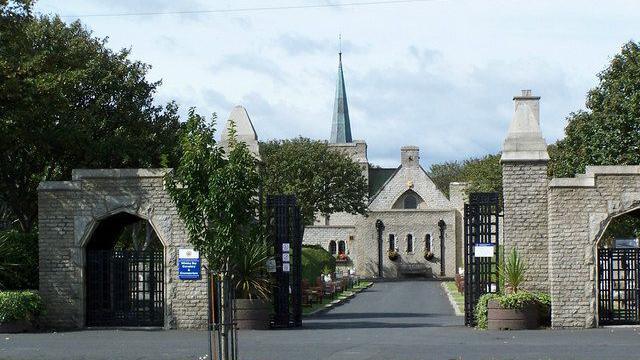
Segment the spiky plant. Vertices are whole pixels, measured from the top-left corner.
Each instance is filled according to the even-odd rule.
[[[233,276],[232,280],[235,288],[236,298],[247,299],[253,299],[257,298],[264,299],[269,299],[271,292],[271,282],[270,277],[266,269],[266,263],[269,257],[270,250],[265,241],[261,238],[247,238],[240,241],[234,246],[231,258]]]
[[[524,280],[527,267],[522,258],[518,254],[515,248],[513,248],[508,256],[505,260],[503,265],[499,272],[500,274],[511,289],[513,293],[517,293],[519,289],[521,284]]]

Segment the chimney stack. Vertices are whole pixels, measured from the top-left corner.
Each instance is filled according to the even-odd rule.
[[[401,165],[404,167],[415,167],[419,166],[419,148],[416,146],[405,146],[401,148]]]

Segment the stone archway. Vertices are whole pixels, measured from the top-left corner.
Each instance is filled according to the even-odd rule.
[[[40,293],[48,309],[42,320],[45,326],[59,328],[80,328],[86,325],[86,250],[92,236],[101,222],[116,214],[127,214],[147,221],[162,244],[164,271],[164,318],[162,324],[165,328],[204,328],[207,320],[206,283],[204,279],[184,281],[178,279],[176,262],[179,248],[190,248],[186,229],[171,198],[164,187],[164,179],[169,169],[99,169],[95,170],[74,170],[71,181],[44,182],[40,184],[38,197],[39,215]]]
[[[598,243],[611,219],[640,208],[640,166],[597,166],[587,168],[586,173],[575,178],[552,179],[549,185],[548,199],[549,269],[549,285],[552,301],[552,327],[591,327],[598,326],[598,271],[597,255]]]

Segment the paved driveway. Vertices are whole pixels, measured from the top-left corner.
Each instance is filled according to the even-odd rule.
[[[240,333],[240,359],[301,359],[305,360],[318,359],[640,359],[640,335],[636,328],[613,328],[581,330],[550,330],[501,332],[495,331],[479,331],[462,327],[462,318],[454,316],[439,283],[423,281],[378,283],[346,304],[318,317],[306,320],[303,329],[264,331],[244,331]],[[58,333],[10,335],[0,334],[0,359],[196,359],[206,354],[206,331],[151,331],[97,330]]]

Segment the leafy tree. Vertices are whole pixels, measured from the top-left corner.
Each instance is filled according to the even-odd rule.
[[[480,158],[465,160],[463,166],[463,177],[469,184],[467,191],[470,192],[497,192],[502,195],[502,168],[500,162],[501,154],[491,154]]]
[[[32,1],[16,1],[0,0],[0,202],[6,203],[24,231],[33,230],[37,214],[37,185],[44,180],[62,180],[70,178],[72,168],[150,167],[173,164],[178,157],[176,150],[180,126],[174,102],[163,106],[154,105],[153,96],[161,82],[148,82],[146,76],[150,66],[129,59],[129,50],[112,51],[106,47],[107,40],[96,38],[78,22],[67,24],[57,17],[32,15]]]
[[[455,161],[431,165],[429,172],[430,176],[438,188],[448,196],[449,194],[449,183],[454,182],[468,182],[467,192],[497,192],[502,193],[502,170],[500,162],[500,153],[487,155],[481,158],[473,158],[465,160],[461,162]]]
[[[621,52],[614,57],[608,67],[598,75],[599,83],[594,89],[590,90],[587,96],[586,109],[571,113],[567,118],[568,124],[565,130],[565,138],[557,142],[557,151],[551,163],[553,177],[568,177],[584,172],[587,165],[623,165],[640,164],[640,44],[630,41],[622,46]]]
[[[353,214],[366,214],[368,187],[359,165],[340,152],[330,149],[325,142],[315,141],[303,137],[287,140],[275,140],[260,144],[260,153],[264,163],[264,193],[269,194],[295,194],[304,219],[305,224],[312,224],[316,213],[326,216],[338,212],[347,212]]]
[[[437,188],[441,190],[446,196],[449,196],[449,183],[454,182],[463,181],[463,172],[464,168],[462,163],[458,161],[452,161],[439,164],[431,164],[429,171],[429,175],[435,184]]]
[[[166,182],[168,192],[176,203],[177,211],[184,222],[189,234],[189,241],[206,259],[211,269],[218,271],[226,269],[229,264],[234,244],[239,244],[247,238],[259,238],[260,230],[256,218],[259,208],[258,200],[260,181],[255,160],[244,143],[235,141],[235,127],[230,128],[230,150],[228,156],[214,139],[215,130],[213,124],[207,124],[205,118],[197,114],[192,107],[189,114],[180,143],[182,154],[177,167],[167,176]]]

